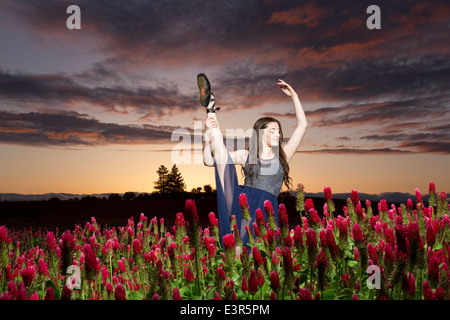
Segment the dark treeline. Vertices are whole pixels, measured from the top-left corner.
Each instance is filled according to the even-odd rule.
[[[52,202],[61,201],[138,201],[142,200],[163,199],[186,198],[198,199],[201,198],[212,198],[216,196],[216,190],[209,185],[202,186],[204,187],[193,188],[190,192],[186,191],[178,192],[174,192],[163,194],[160,192],[145,193],[131,192],[126,192],[123,194],[113,193],[107,196],[97,197],[98,196],[89,195],[81,197],[70,198],[66,200],[62,200],[57,197],[53,197],[47,200],[41,200],[44,201],[48,201]]]
[[[112,193],[107,196],[99,197],[91,195],[84,196],[80,198],[71,198],[65,201],[113,201],[126,200],[124,201],[139,200],[188,198],[194,199],[203,198],[210,198],[216,196],[216,190],[209,184],[200,187],[193,188],[189,191],[186,190],[186,185],[180,171],[174,163],[170,171],[164,165],[160,165],[157,171],[158,177],[157,181],[153,182],[155,191],[150,193],[141,193],[129,191],[124,193],[125,194]],[[53,197],[47,201],[63,201],[57,197]]]

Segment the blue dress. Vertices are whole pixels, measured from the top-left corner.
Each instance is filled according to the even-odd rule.
[[[244,169],[245,180],[244,185],[239,185],[235,165],[228,152],[228,159],[224,171],[224,188],[221,183],[217,165],[215,162],[215,174],[217,194],[217,201],[220,237],[222,240],[224,235],[232,233],[231,222],[231,216],[235,214],[240,236],[244,245],[248,243],[249,238],[245,229],[245,225],[249,225],[253,231],[252,223],[256,221],[256,216],[255,212],[258,208],[262,210],[266,223],[268,222],[266,213],[264,209],[264,201],[269,200],[272,204],[274,213],[275,221],[278,227],[278,204],[277,197],[280,192],[283,181],[283,170],[276,155],[273,159],[260,159],[261,165],[258,174],[253,176],[253,185],[248,173],[249,167],[249,162],[248,157]],[[239,195],[244,192],[248,202],[251,221],[244,220],[242,212],[239,203]],[[252,164],[253,168],[253,172],[256,172],[256,165]]]

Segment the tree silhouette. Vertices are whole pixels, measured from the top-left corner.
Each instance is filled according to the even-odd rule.
[[[173,195],[177,195],[184,192],[186,188],[186,183],[185,185],[184,180],[176,164],[175,163],[172,167],[171,171],[168,175],[168,190],[169,194]]]
[[[119,194],[115,193],[113,193],[108,196],[108,200],[113,200],[111,201],[117,200],[121,200],[122,198]]]
[[[158,176],[159,176],[158,180],[153,183],[155,184],[154,189],[156,190],[163,196],[167,195],[168,187],[169,170],[163,165],[160,165],[160,166],[157,171]]]
[[[212,193],[213,189],[209,183],[208,185],[204,185],[203,188],[204,192],[210,194],[208,193]]]
[[[125,192],[123,196],[123,199],[126,200],[134,200],[136,197],[136,193],[134,192]]]

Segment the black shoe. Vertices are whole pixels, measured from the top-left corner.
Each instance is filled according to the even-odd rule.
[[[216,108],[215,107],[215,100],[213,94],[211,90],[211,86],[209,81],[205,74],[201,73],[197,75],[197,83],[200,90],[200,101],[201,105],[207,108],[207,113],[215,113],[215,111],[220,109],[220,107]],[[212,108],[208,108],[208,106],[213,102]]]
[[[211,97],[211,86],[209,81],[205,74],[201,73],[197,75],[197,83],[200,90],[200,102],[202,106],[207,107],[209,104]]]

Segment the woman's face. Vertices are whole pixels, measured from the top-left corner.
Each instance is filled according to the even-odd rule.
[[[279,145],[280,135],[280,130],[279,126],[277,122],[270,122],[264,130],[263,140],[266,142],[269,147],[274,147]]]

